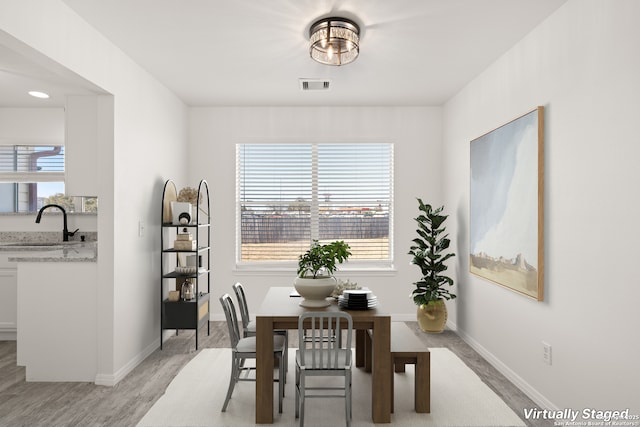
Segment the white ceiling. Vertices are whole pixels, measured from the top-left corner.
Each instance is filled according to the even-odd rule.
[[[83,95],[100,92],[98,88],[66,69],[50,61],[33,59],[33,57],[28,58],[4,45],[0,42],[0,107],[29,107],[33,108],[46,107],[63,107],[65,102],[65,95]],[[50,94],[50,99],[40,99],[29,96],[28,92],[34,90]]]
[[[191,106],[242,105],[441,105],[565,2],[564,0],[210,0],[62,0],[70,7]],[[352,19],[361,26],[361,49],[359,58],[353,63],[338,68],[319,64],[308,58],[308,28],[316,19],[334,15]],[[0,106],[23,102],[13,97],[25,95],[6,91],[5,78],[14,79],[9,83],[13,89],[23,86],[18,73],[0,72]],[[301,92],[299,78],[331,79],[329,91]],[[4,63],[11,55],[0,47],[0,71],[7,68]]]

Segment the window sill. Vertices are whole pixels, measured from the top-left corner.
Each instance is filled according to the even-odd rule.
[[[298,267],[294,265],[289,266],[241,265],[236,265],[233,271],[234,275],[239,276],[294,276]],[[356,275],[365,277],[370,275],[378,277],[383,276],[395,276],[398,270],[392,265],[372,265],[370,266],[357,266],[345,267],[341,266],[336,273],[337,278],[350,275]]]

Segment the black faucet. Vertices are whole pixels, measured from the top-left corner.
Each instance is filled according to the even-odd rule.
[[[69,241],[69,236],[73,236],[79,229],[77,229],[73,232],[69,232],[67,226],[67,215],[65,210],[62,206],[55,204],[49,204],[42,207],[39,211],[36,218],[35,222],[40,223],[43,211],[48,208],[53,207],[57,208],[62,211],[63,217],[63,241]]]

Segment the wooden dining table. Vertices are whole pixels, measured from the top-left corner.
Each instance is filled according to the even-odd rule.
[[[256,314],[257,353],[256,368],[256,395],[255,420],[256,424],[272,424],[274,415],[274,398],[273,375],[274,360],[273,345],[273,331],[280,329],[298,330],[298,317],[306,311],[344,311],[349,313],[353,320],[353,327],[356,332],[355,346],[356,352],[355,361],[357,367],[365,367],[365,346],[367,330],[371,330],[373,335],[372,346],[372,375],[371,392],[372,422],[377,423],[391,423],[391,400],[389,383],[392,376],[390,346],[390,331],[391,317],[380,307],[364,310],[342,310],[334,300],[327,308],[306,308],[299,305],[301,298],[294,296],[294,287],[272,287],[268,291],[262,304]]]

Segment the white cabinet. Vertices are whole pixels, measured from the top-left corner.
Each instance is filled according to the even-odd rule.
[[[17,262],[18,290],[18,322],[20,326],[17,332],[17,364],[25,367],[26,381],[96,382],[98,354],[98,341],[97,262]]]
[[[65,115],[65,194],[73,196],[98,196],[100,169],[101,164],[98,160],[100,147],[113,147],[113,97],[106,95],[99,96],[68,96],[66,100]]]
[[[5,340],[16,340],[17,320],[17,267],[15,262],[9,262],[8,257],[14,255],[5,251],[0,254],[0,341]]]

